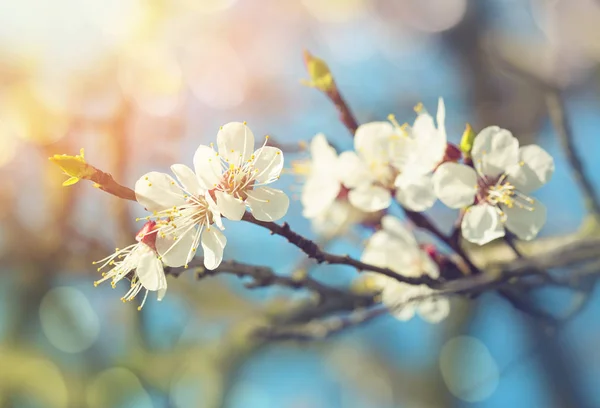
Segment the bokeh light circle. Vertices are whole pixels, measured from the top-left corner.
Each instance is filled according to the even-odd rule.
[[[97,375],[89,385],[86,393],[87,407],[92,408],[123,407],[153,407],[152,400],[139,379],[132,371],[122,367],[114,367],[103,371]]]
[[[468,336],[457,336],[446,342],[441,351],[439,362],[440,371],[448,389],[454,396],[468,402],[478,402],[487,399],[496,389],[499,382],[500,374],[497,364],[486,346],[476,338]]]
[[[85,295],[80,290],[70,287],[60,287],[49,290],[42,300],[39,311],[42,329],[49,342],[58,349],[67,353],[79,353],[89,348],[96,340],[100,331],[100,324],[98,316]]]

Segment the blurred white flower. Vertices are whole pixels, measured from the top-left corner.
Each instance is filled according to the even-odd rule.
[[[223,251],[228,239],[218,230],[223,228],[219,211],[215,202],[209,191],[204,188],[201,183],[201,178],[188,167],[182,164],[176,164],[170,167],[180,183],[177,183],[170,175],[157,172],[150,172],[143,176],[136,182],[135,189],[137,201],[153,214],[145,219],[155,219],[159,221],[157,225],[156,250],[165,264],[173,267],[186,266],[196,253],[198,245],[202,245],[205,267],[212,270],[219,266],[223,257]],[[212,225],[216,224],[217,228]]]
[[[196,152],[194,158],[194,164],[201,186],[209,190],[214,194],[219,211],[230,220],[240,220],[248,207],[256,219],[263,221],[274,221],[283,217],[287,212],[289,205],[289,199],[283,191],[264,186],[278,180],[284,164],[283,154],[280,149],[264,145],[254,152],[254,135],[245,123],[232,122],[222,126],[217,135],[218,153],[211,147],[201,145]]]
[[[339,170],[339,158],[335,148],[328,143],[324,134],[318,133],[310,142],[310,159],[292,162],[292,173],[305,177],[301,195],[301,202],[303,206],[303,216],[311,220],[313,230],[318,234],[326,238],[331,238],[345,233],[353,225],[369,219],[373,214],[364,212],[351,205],[348,201],[348,190],[342,183],[342,176]]]
[[[339,156],[340,177],[344,185],[350,189],[349,200],[355,207],[368,212],[378,211],[387,208],[391,203],[392,192],[395,192],[396,199],[407,209],[413,211],[424,211],[430,208],[436,200],[431,179],[431,173],[443,161],[447,145],[446,133],[444,124],[445,110],[443,101],[440,97],[437,115],[437,128],[433,119],[421,105],[416,108],[418,115],[412,127],[407,124],[400,126],[391,114],[389,118],[391,122],[373,122],[362,125],[357,129],[355,136],[355,152],[344,152]]]
[[[544,149],[536,145],[530,145],[519,148],[519,142],[509,131],[492,125],[484,129],[476,136],[471,153],[475,169],[462,164],[452,163],[444,163],[436,171],[433,177],[433,181],[436,194],[443,203],[452,208],[461,208],[469,206],[461,224],[463,237],[471,242],[482,245],[505,235],[505,227],[521,239],[530,240],[536,237],[546,220],[546,206],[526,195],[548,182],[554,171],[554,160]]]
[[[400,171],[394,182],[396,188],[396,199],[406,208],[412,211],[425,211],[433,205],[436,199],[431,178],[432,173],[443,160],[446,152],[447,144],[447,139],[445,127],[445,107],[443,99],[439,98],[436,118],[437,122],[437,128],[432,117],[420,104],[416,107],[417,117],[412,127],[406,126],[398,126],[393,117],[389,118],[395,123],[397,132],[406,136],[402,138],[393,146],[396,150],[392,152],[392,165]]]
[[[167,290],[167,284],[162,262],[156,251],[157,230],[155,221],[148,221],[136,236],[137,243],[122,249],[117,249],[113,254],[93,264],[101,264],[97,271],[101,270],[108,266],[112,268],[104,274],[102,278],[94,283],[95,286],[110,279],[113,289],[117,282],[132,273],[130,290],[122,298],[123,302],[133,300],[143,288],[146,291],[142,302],[137,310],[141,310],[145,303],[149,291],[158,291],[158,301],[162,300]]]
[[[382,229],[376,232],[369,240],[361,258],[363,262],[382,267],[387,267],[404,276],[411,277],[417,277],[424,274],[434,278],[439,277],[439,268],[426,252],[420,248],[413,234],[395,217],[387,215],[382,218]],[[368,275],[377,289],[382,289],[382,303],[389,308],[392,315],[401,320],[409,320],[417,313],[425,320],[431,323],[437,323],[444,319],[449,313],[450,304],[446,297],[436,297],[434,290],[425,285],[409,285],[383,275],[373,273]]]
[[[343,184],[350,189],[348,196],[350,203],[363,211],[372,212],[386,209],[391,203],[391,190],[393,190],[395,171],[390,165],[392,146],[400,138],[392,125],[387,122],[372,122],[359,126],[355,134],[354,145],[356,151],[347,151],[340,154],[339,159],[339,170]]]
[[[307,218],[313,218],[327,211],[333,204],[343,188],[340,175],[338,171],[338,163],[339,159],[336,151],[327,141],[325,135],[320,133],[313,138],[310,144],[311,161],[306,161],[293,163],[293,171],[297,174],[305,174],[307,177],[302,189],[301,198],[301,202],[303,206],[303,216]]]

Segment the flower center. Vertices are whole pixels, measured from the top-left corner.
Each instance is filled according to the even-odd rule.
[[[220,183],[217,187],[217,189],[244,201],[248,196],[246,191],[251,190],[254,188],[255,175],[259,172],[250,165],[243,165],[239,167],[230,164],[229,168],[223,175]]]
[[[491,204],[496,206],[500,204],[504,205],[509,208],[516,207],[530,211],[534,211],[534,199],[518,191],[515,186],[506,180],[506,174],[502,174],[495,182],[484,179],[479,179],[479,184],[478,201],[486,201]]]

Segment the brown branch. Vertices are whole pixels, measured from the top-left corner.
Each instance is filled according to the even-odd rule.
[[[134,201],[136,200],[135,192],[131,189],[116,182],[112,176],[108,173],[106,173],[96,168],[96,172],[89,179],[94,182],[96,187],[110,194],[123,199]]]
[[[435,288],[439,283],[437,280],[425,275],[418,277],[407,277],[399,274],[391,269],[376,266],[365,263],[355,259],[347,255],[335,255],[321,250],[316,243],[292,231],[287,223],[280,225],[276,223],[257,220],[251,214],[246,212],[242,219],[253,224],[260,226],[269,230],[271,234],[278,235],[287,239],[290,243],[294,245],[304,252],[310,258],[315,259],[318,264],[322,263],[344,265],[350,266],[355,268],[359,271],[369,271],[378,273],[392,278],[401,282],[413,285],[420,285],[424,284]]]
[[[176,268],[170,267],[165,267],[165,274],[171,275],[177,277],[188,269],[194,271],[199,279],[224,274],[230,274],[235,275],[240,278],[249,277],[253,280],[244,285],[250,289],[276,285],[293,289],[307,289],[320,295],[321,301],[331,297],[350,301],[355,305],[365,305],[369,304],[370,297],[355,294],[326,285],[305,274],[295,274],[291,276],[284,276],[276,274],[271,268],[264,266],[252,265],[238,262],[233,260],[223,261],[216,269],[212,270],[206,269],[203,264],[204,261],[202,257],[197,257],[189,263],[188,268],[180,267]]]
[[[345,126],[353,137],[358,127],[358,124],[353,113],[339,91],[338,87],[334,84],[330,91],[323,93],[328,97],[335,107],[339,114],[340,120]]]

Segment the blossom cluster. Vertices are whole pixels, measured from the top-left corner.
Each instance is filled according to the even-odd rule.
[[[507,230],[522,240],[530,240],[536,237],[546,220],[546,207],[529,194],[549,181],[554,171],[554,159],[538,145],[520,147],[517,139],[507,130],[491,125],[474,136],[469,125],[460,149],[448,142],[445,126],[445,103],[440,97],[435,120],[420,104],[415,108],[417,115],[413,125],[399,125],[391,114],[388,122],[372,122],[359,126],[354,136],[354,150],[338,153],[327,141],[323,134],[315,135],[310,144],[311,161],[296,166],[296,173],[308,174],[302,192],[303,215],[311,220],[318,229],[323,229],[324,220],[329,220],[324,235],[340,234],[355,222],[370,225],[374,214],[379,228],[369,239],[363,252],[362,262],[388,268],[405,277],[428,276],[435,279],[440,275],[438,266],[398,219],[385,214],[395,199],[406,211],[422,212],[431,208],[438,199],[449,208],[462,210],[460,228],[463,238],[480,246],[505,235]],[[439,322],[449,313],[449,302],[426,285],[410,285],[380,274],[366,273],[361,279],[368,280],[373,287],[381,292],[383,302],[399,320],[408,320],[416,313],[429,322]]]
[[[261,148],[254,149],[255,137],[246,123],[233,122],[222,126],[217,135],[217,150],[212,146],[200,145],[193,156],[193,169],[183,164],[175,164],[170,167],[173,175],[157,172],[150,172],[139,178],[135,185],[135,196],[138,201],[150,214],[138,220],[146,220],[145,224],[136,237],[138,243],[117,251],[100,262],[99,270],[110,268],[96,284],[110,279],[114,287],[119,280],[129,276],[132,289],[122,298],[124,302],[134,299],[142,289],[146,291],[140,309],[143,305],[149,291],[157,291],[159,300],[163,298],[167,285],[163,267],[187,267],[201,246],[205,268],[212,270],[220,266],[227,240],[222,232],[225,228],[222,217],[239,222],[248,210],[255,219],[262,221],[275,221],[284,216],[288,210],[289,198],[284,192],[267,186],[279,179],[284,163],[283,152],[278,148],[266,145],[268,136]]]
[[[420,104],[415,108],[417,115],[412,125],[400,125],[392,114],[384,121],[363,124],[356,129],[353,150],[340,152],[331,146],[323,134],[315,135],[310,144],[310,160],[293,162],[291,172],[305,176],[301,197],[303,216],[311,220],[318,233],[331,237],[342,234],[352,225],[361,223],[375,228],[362,253],[361,261],[374,267],[387,268],[401,276],[412,278],[424,276],[434,280],[440,278],[439,251],[419,244],[410,230],[387,211],[394,201],[409,214],[427,211],[438,201],[453,209],[460,209],[460,230],[464,239],[481,246],[505,235],[507,230],[522,240],[534,239],[546,221],[546,208],[529,194],[549,181],[554,171],[554,159],[538,145],[522,146],[510,131],[494,126],[487,127],[475,135],[468,127],[459,148],[448,141],[445,125],[445,104],[440,97],[435,118]],[[183,164],[171,165],[172,174],[151,172],[140,177],[127,199],[134,197],[148,212],[144,225],[136,237],[137,242],[99,261],[99,271],[108,269],[96,284],[110,280],[113,286],[126,277],[132,284],[123,301],[133,300],[141,291],[145,292],[140,308],[144,305],[149,292],[156,291],[161,301],[167,289],[164,267],[187,267],[197,253],[202,253],[205,268],[213,270],[221,265],[227,241],[223,219],[240,222],[248,212],[256,220],[266,222],[279,220],[288,212],[289,198],[283,191],[267,186],[278,180],[284,168],[283,152],[278,148],[267,145],[268,135],[260,148],[255,149],[255,137],[246,123],[232,122],[221,127],[217,134],[216,151],[213,144],[199,146],[193,157],[193,169]],[[410,285],[390,276],[368,272],[362,275],[381,296],[382,301],[399,320],[407,320],[416,314],[434,324],[449,315],[449,300],[427,285]],[[82,178],[112,182],[109,175],[98,176],[98,170],[86,163],[82,151],[80,156],[55,156],[51,158],[71,177],[64,185],[73,184]]]
[[[461,151],[455,146],[448,143],[445,126],[445,105],[440,97],[435,121],[422,105],[416,106],[417,116],[413,125],[399,125],[392,115],[389,122],[371,122],[358,127],[354,140],[354,151],[346,151],[338,154],[322,134],[315,135],[310,145],[311,160],[309,165],[301,166],[308,176],[302,190],[303,215],[321,225],[323,218],[333,219],[332,213],[339,213],[342,206],[361,212],[364,221],[370,214],[387,211],[394,199],[406,210],[420,212],[430,209],[438,199],[450,208],[464,210],[461,228],[463,236],[468,241],[482,245],[505,235],[506,228],[522,240],[530,240],[536,237],[546,220],[546,210],[543,204],[528,195],[547,182],[554,172],[554,161],[546,151],[537,145],[520,147],[517,139],[507,130],[491,125],[476,135],[469,151]],[[347,218],[339,217],[339,223],[347,223]],[[335,225],[334,230],[341,230],[340,225]]]

